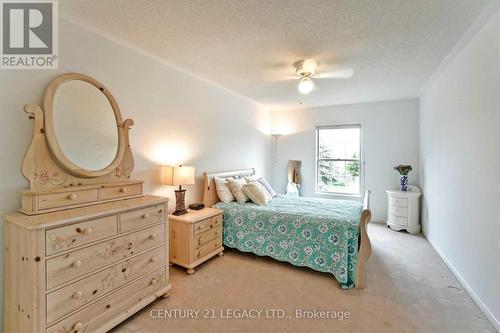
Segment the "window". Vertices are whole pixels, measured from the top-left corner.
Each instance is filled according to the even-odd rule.
[[[362,174],[361,161],[361,125],[339,125],[339,126],[317,127],[317,175],[316,188],[319,193],[351,195],[359,195],[361,192],[361,178]]]

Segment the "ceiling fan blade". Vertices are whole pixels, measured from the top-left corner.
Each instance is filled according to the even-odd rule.
[[[267,82],[278,82],[293,81],[299,78],[295,77],[297,76],[287,75],[264,75],[263,79]]]
[[[314,78],[325,79],[348,79],[352,77],[354,72],[352,68],[348,68],[344,69],[336,70],[328,72],[320,73]]]

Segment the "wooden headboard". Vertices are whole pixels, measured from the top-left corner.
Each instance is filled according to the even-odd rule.
[[[237,177],[242,177],[255,175],[255,168],[247,169],[219,172],[209,173],[205,172],[203,173],[204,177],[203,204],[207,207],[211,207],[220,201],[218,196],[216,192],[214,177],[224,178]]]

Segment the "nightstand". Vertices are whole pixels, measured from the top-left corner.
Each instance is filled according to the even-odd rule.
[[[170,231],[170,262],[186,268],[188,274],[193,274],[195,267],[208,260],[216,255],[222,256],[224,248],[222,245],[222,210],[213,208],[205,208],[201,210],[188,210],[188,213],[181,216],[169,215]]]
[[[419,213],[419,197],[421,196],[421,192],[417,186],[409,186],[408,191],[392,190],[386,191],[388,196],[388,215],[387,224],[390,228],[398,231],[401,230],[407,230],[408,233],[415,234],[420,232]]]

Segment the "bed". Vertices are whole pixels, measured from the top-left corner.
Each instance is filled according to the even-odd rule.
[[[225,246],[291,263],[296,266],[305,266],[315,270],[332,274],[344,289],[365,288],[365,264],[371,252],[371,246],[367,231],[367,225],[370,220],[369,199],[370,191],[366,192],[363,202],[348,200],[336,200],[278,195],[265,206],[259,206],[252,203],[241,204],[237,202],[223,203],[218,199],[213,178],[241,177],[255,175],[254,169],[214,173],[204,173],[204,204],[209,207],[213,206],[223,210],[223,238]]]

